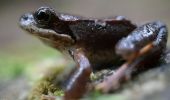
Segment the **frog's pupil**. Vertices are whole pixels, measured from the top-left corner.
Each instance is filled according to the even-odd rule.
[[[37,17],[38,20],[43,21],[48,21],[50,16],[49,15],[49,14],[43,11],[39,11],[41,12],[38,12]]]

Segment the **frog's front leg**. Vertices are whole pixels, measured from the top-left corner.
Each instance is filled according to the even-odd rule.
[[[140,71],[143,69],[147,69],[151,66],[152,66],[158,62],[160,58],[166,47],[167,39],[167,29],[165,25],[161,22],[152,22],[139,27],[136,29],[128,36],[119,41],[116,47],[116,53],[122,56],[127,62],[124,64],[119,68],[117,70],[114,74],[110,76],[96,87],[97,89],[102,91],[105,92],[109,92],[110,90],[114,90],[118,88],[119,88],[121,82],[129,80],[133,72],[134,74],[135,70]]]
[[[78,64],[78,68],[75,72],[69,83],[66,88],[64,98],[64,100],[73,100],[78,99],[83,96],[84,92],[85,93],[87,89],[87,84],[89,81],[90,74],[92,71],[89,61],[86,57],[84,53],[81,49],[77,49],[79,50],[74,50],[73,55],[74,59],[77,63]]]

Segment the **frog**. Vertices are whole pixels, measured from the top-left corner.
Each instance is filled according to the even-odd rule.
[[[113,91],[120,87],[123,82],[130,80],[134,73],[138,73],[144,69],[149,69],[153,66],[157,64],[163,55],[166,49],[168,33],[167,25],[160,21],[149,22],[139,26],[131,22],[130,20],[123,16],[119,16],[104,18],[90,18],[69,14],[59,12],[50,7],[41,7],[38,9],[30,13],[23,14],[20,19],[19,22],[21,28],[39,39],[48,46],[52,47],[69,56],[75,61],[76,65],[75,67],[76,69],[66,87],[64,91],[64,95],[63,100],[78,99],[82,98],[87,91],[88,91],[87,87],[90,82],[90,75],[94,72],[103,69],[113,68],[115,71],[114,73],[98,84],[94,85],[94,89],[99,90],[104,93],[109,93],[107,92]]]

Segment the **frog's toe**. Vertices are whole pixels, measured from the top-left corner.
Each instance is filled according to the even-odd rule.
[[[120,83],[117,81],[113,81],[115,82],[110,83],[106,81],[105,81],[101,83],[99,83],[96,87],[95,85],[95,90],[99,91],[103,93],[107,93],[111,91],[117,90],[120,86]]]
[[[129,65],[130,64],[126,63],[122,65],[115,73],[110,76],[106,77],[108,78],[106,79],[101,83],[98,84],[95,88],[95,89],[104,93],[106,93],[117,90],[120,88],[122,82],[126,80],[129,80],[130,77],[129,77],[131,74],[130,75],[131,71],[129,71]],[[127,73],[128,71],[128,75]]]

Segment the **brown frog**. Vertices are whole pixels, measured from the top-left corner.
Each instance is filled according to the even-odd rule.
[[[64,53],[68,53],[74,60],[77,64],[77,69],[75,72],[66,88],[64,98],[65,100],[72,99],[77,99],[82,97],[87,90],[87,84],[89,81],[91,72],[101,69],[106,69],[110,67],[117,66],[113,68],[116,69],[115,73],[102,82],[96,85],[95,88],[104,92],[108,92],[117,89],[120,85],[121,82],[129,80],[132,74],[143,69],[147,69],[156,64],[160,59],[166,48],[167,38],[167,29],[165,24],[159,21],[147,23],[138,27],[129,20],[122,16],[117,16],[112,18],[100,19],[87,18],[66,14],[55,12],[52,8],[46,7],[41,7],[36,11],[32,13],[28,13],[23,15],[20,19],[20,26],[31,34],[35,36],[41,40],[46,44],[55,48],[60,51]]]

